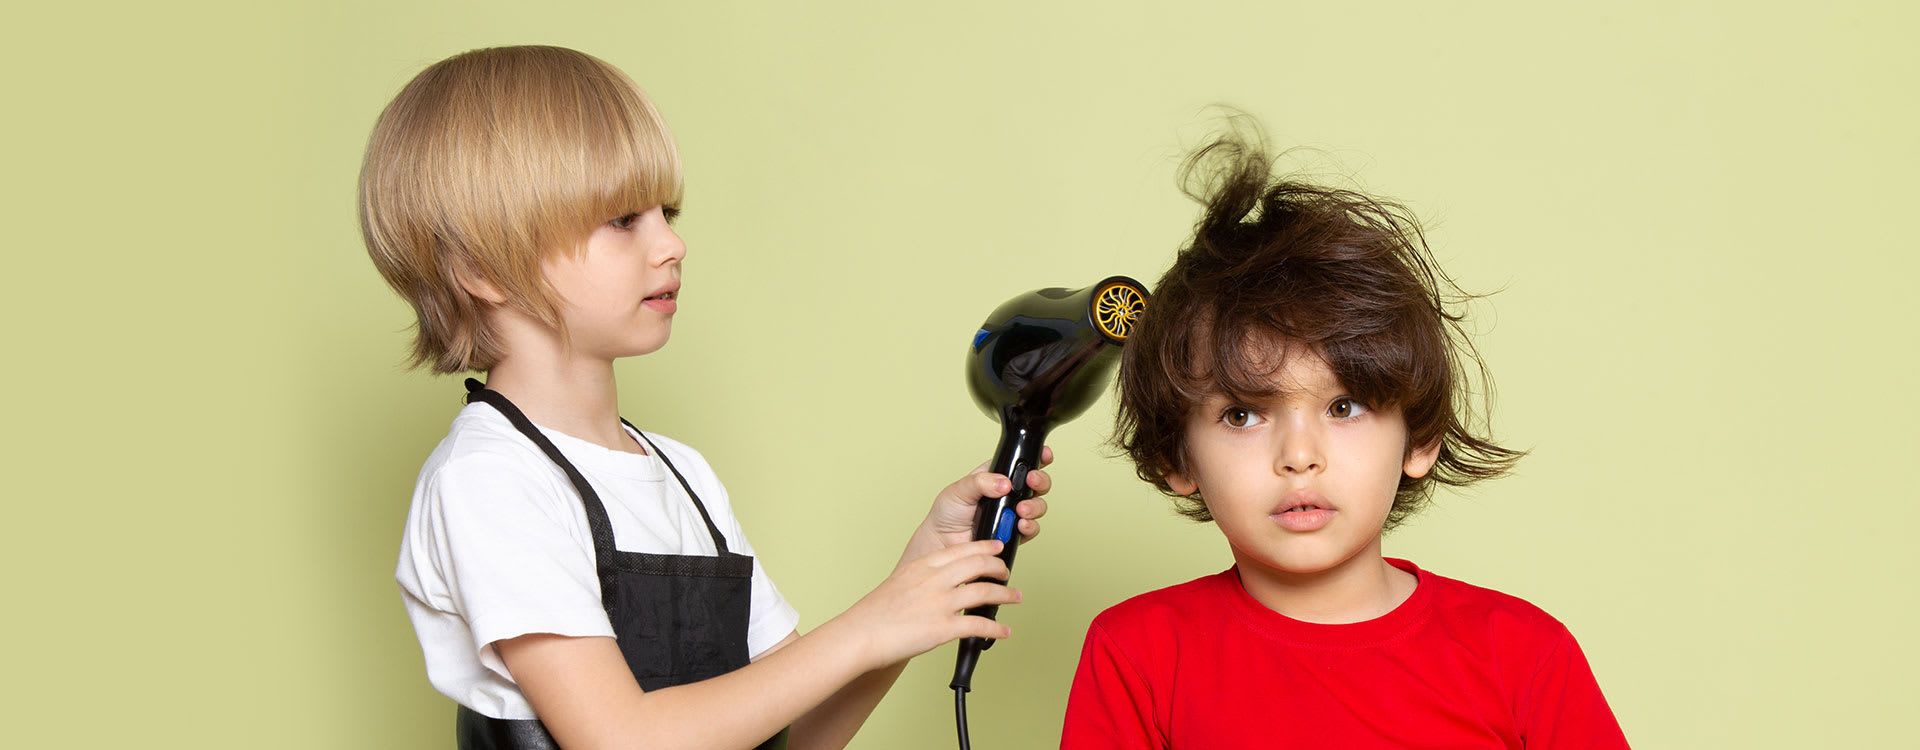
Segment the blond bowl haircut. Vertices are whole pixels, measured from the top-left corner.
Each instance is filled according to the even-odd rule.
[[[413,307],[418,319],[410,366],[428,365],[439,374],[491,369],[504,353],[487,320],[488,302],[469,294],[459,277],[491,283],[512,307],[564,333],[560,300],[543,277],[542,262],[558,252],[578,253],[596,225],[656,205],[676,207],[681,199],[681,167],[670,131],[653,105],[624,72],[590,55],[557,47],[525,46],[473,50],[436,63],[411,80],[379,116],[366,150],[359,182],[359,219],[369,255],[388,284]]]

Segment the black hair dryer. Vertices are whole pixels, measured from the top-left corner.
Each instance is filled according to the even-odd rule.
[[[1004,497],[980,499],[972,537],[977,540],[998,539],[1006,545],[999,555],[1011,569],[1019,541],[1015,505],[1033,494],[1026,485],[1027,473],[1038,465],[1045,438],[1053,427],[1075,418],[1096,402],[1118,360],[1119,348],[1144,310],[1148,294],[1143,284],[1124,276],[1114,276],[1082,289],[1045,288],[1020,295],[994,309],[975,335],[966,362],[967,385],[978,407],[1002,425],[1001,439],[989,469],[1010,478],[1013,491]],[[962,696],[968,689],[980,652],[992,645],[992,639],[968,638],[961,640],[952,687]],[[967,610],[967,614],[996,617],[997,604]]]

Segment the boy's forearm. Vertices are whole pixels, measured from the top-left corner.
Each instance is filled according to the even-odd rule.
[[[788,745],[795,750],[839,750],[847,745],[905,669],[907,661],[903,660],[861,675],[793,723]],[[908,540],[899,562],[900,566],[944,548],[948,544],[928,522],[922,522]]]
[[[794,750],[838,750],[845,747],[904,670],[905,661],[864,673],[793,723],[788,745]]]
[[[789,739],[789,747],[795,750],[838,750],[846,746],[905,669],[906,660],[861,674],[793,722]],[[897,565],[903,565],[941,548],[945,545],[927,523],[921,523],[909,540]]]
[[[855,730],[898,672],[894,669],[878,687],[852,690],[883,670],[872,671],[860,634],[849,627],[831,622],[740,669],[708,680],[651,691],[640,691],[612,639],[549,637],[545,644],[502,645],[502,655],[534,707],[563,746],[571,748],[740,748],[757,743],[841,694],[870,695],[851,726]]]
[[[684,738],[690,740],[728,733],[713,718],[729,715],[745,718],[740,724],[766,724],[751,729],[749,738],[770,736],[781,727],[792,724],[791,746],[843,748],[899,673],[898,666],[866,672],[860,660],[859,635],[831,621],[775,652],[737,671],[698,683],[657,691],[654,696],[665,699],[656,714],[686,719],[693,732]],[[845,735],[832,745],[800,740],[806,736],[831,736],[844,725]],[[692,747],[705,745],[667,741],[659,747]],[[715,747],[741,746],[738,741],[714,742]],[[743,711],[717,710],[726,705],[741,707]],[[874,684],[874,678],[884,673],[884,680]]]

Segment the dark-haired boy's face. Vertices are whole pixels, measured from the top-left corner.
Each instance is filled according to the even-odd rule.
[[[1185,495],[1198,490],[1212,516],[1231,544],[1243,578],[1252,575],[1295,579],[1358,565],[1381,564],[1379,539],[1402,475],[1423,476],[1433,465],[1438,449],[1408,453],[1407,425],[1398,409],[1377,409],[1352,397],[1321,358],[1308,350],[1288,350],[1285,366],[1275,375],[1276,394],[1244,404],[1222,393],[1210,396],[1189,415],[1185,431],[1187,470],[1166,477],[1172,490]]]

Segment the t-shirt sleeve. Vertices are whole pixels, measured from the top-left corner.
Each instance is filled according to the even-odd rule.
[[[1151,684],[1137,665],[1096,619],[1089,629],[1068,700],[1061,746],[1064,750],[1095,750],[1165,748],[1168,741],[1154,717],[1155,711]]]
[[[1599,687],[1586,658],[1573,636],[1562,629],[1560,637],[1534,674],[1521,705],[1518,716],[1524,747],[1530,750],[1614,750],[1628,747],[1622,731]]]
[[[747,545],[745,536],[736,523],[735,537],[746,550],[744,554],[754,554],[752,578],[748,643],[750,657],[757,657],[795,631],[800,620],[797,611],[776,587],[765,570],[760,557]]]
[[[575,509],[579,502],[548,479],[511,460],[479,454],[455,458],[426,480],[424,488],[428,561],[445,587],[447,600],[469,627],[483,666],[511,679],[493,647],[495,642],[537,632],[571,636],[614,636],[602,604],[590,536]]]

